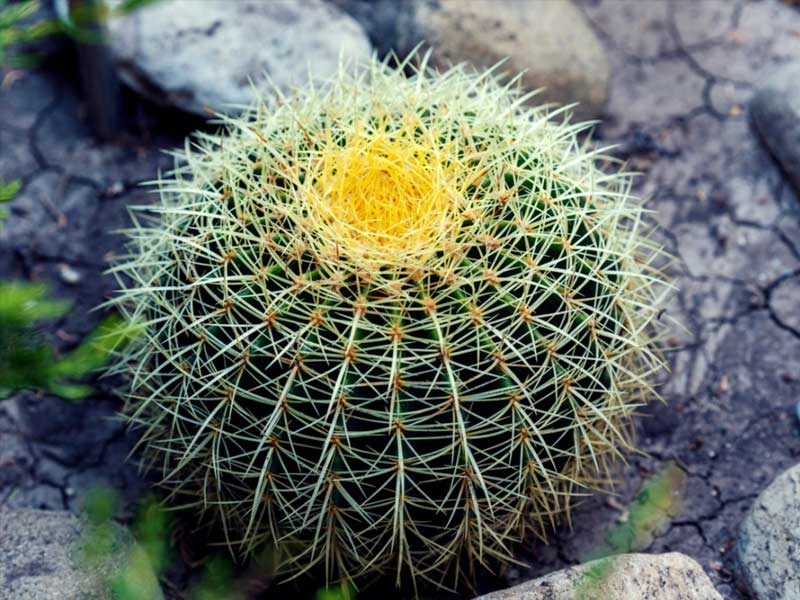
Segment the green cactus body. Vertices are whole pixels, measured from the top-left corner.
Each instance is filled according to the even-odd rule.
[[[248,552],[266,541],[284,550],[287,569],[299,572],[323,563],[330,578],[384,570],[447,584],[477,563],[511,560],[512,544],[530,530],[539,535],[568,509],[571,497],[607,483],[609,461],[629,445],[629,417],[651,393],[648,376],[663,365],[653,347],[653,324],[665,286],[655,262],[661,253],[644,232],[642,207],[629,195],[630,176],[600,169],[599,156],[576,138],[587,126],[554,121],[551,108],[530,108],[513,88],[457,68],[440,75],[421,70],[410,79],[378,62],[354,75],[343,72],[322,90],[305,89],[279,100],[267,98],[216,136],[201,134],[178,155],[176,171],[158,182],[162,202],[136,211],[128,254],[116,268],[123,290],[116,302],[127,317],[144,323],[146,336],[127,350],[116,368],[130,376],[126,416],[142,429],[147,454],[167,485],[219,519],[233,548]],[[145,210],[157,215],[144,224]]]

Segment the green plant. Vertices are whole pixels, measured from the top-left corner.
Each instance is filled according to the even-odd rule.
[[[18,390],[30,389],[37,390],[41,389],[70,400],[80,400],[92,392],[92,386],[76,382],[104,365],[115,347],[123,345],[138,332],[136,327],[116,316],[109,316],[78,346],[66,354],[58,355],[46,341],[39,327],[39,322],[63,317],[70,309],[70,302],[50,299],[47,284],[16,281],[0,281],[0,401]],[[0,181],[0,204],[13,200],[22,185],[20,180],[13,180],[7,183]],[[0,227],[8,212],[0,205]]]
[[[21,180],[13,180],[6,183],[0,180],[0,204],[12,201],[21,187]],[[0,206],[0,224],[1,226],[3,221],[8,215],[8,211],[2,206]]]
[[[40,0],[23,0],[19,2],[9,2],[9,0],[0,0],[0,68],[28,68],[37,64],[37,57],[34,53],[18,51],[19,47],[51,35],[59,31],[58,22],[50,20],[34,19],[41,6]]]
[[[444,586],[480,564],[511,560],[513,543],[530,531],[540,535],[569,509],[571,498],[609,483],[609,464],[630,445],[630,416],[653,395],[649,376],[663,365],[654,347],[664,278],[658,264],[662,250],[648,238],[644,209],[630,193],[630,177],[578,136],[591,125],[569,123],[568,108],[530,107],[514,86],[458,67],[441,74],[427,72],[424,65],[410,79],[376,61],[353,73],[346,69],[324,87],[298,90],[288,97],[265,98],[218,135],[200,134],[178,154],[174,173],[157,181],[162,203],[134,211],[129,250],[114,269],[123,290],[112,304],[144,326],[146,334],[122,355],[115,370],[130,377],[125,414],[142,432],[146,456],[175,496],[218,520],[232,549],[247,553],[264,542],[277,545],[288,573],[323,565],[327,578],[393,570],[399,582],[425,579]]]
[[[63,317],[69,310],[70,304],[66,301],[49,299],[47,286],[40,283],[9,281],[0,281],[0,399],[5,398],[15,391],[25,389],[41,389],[70,400],[80,400],[92,392],[92,386],[76,382],[105,364],[113,348],[125,342],[134,331],[129,324],[114,316],[107,317],[81,344],[71,351],[59,356],[44,339],[37,325],[41,321]]]
[[[604,597],[603,587],[612,574],[613,562],[604,559],[617,554],[642,550],[652,542],[654,534],[680,512],[686,484],[686,475],[676,463],[670,463],[661,471],[646,481],[633,501],[628,505],[616,524],[608,531],[605,544],[593,549],[582,562],[594,561],[593,565],[587,568],[575,591],[575,600],[587,600]]]
[[[36,18],[41,8],[41,0],[22,0],[15,2],[8,0],[0,0],[0,68],[16,68],[23,69],[35,67],[39,62],[39,55],[25,47],[37,41],[55,35],[64,34],[82,42],[102,42],[105,38],[92,27],[98,22],[102,23],[114,16],[127,14],[160,0],[122,0],[111,8],[102,0],[94,2],[79,2],[70,4],[68,0],[64,0],[64,6],[69,8],[69,16],[65,15],[63,19]]]
[[[327,587],[317,590],[315,597],[315,600],[355,600],[356,595],[351,586],[345,583],[341,583],[333,587]]]
[[[127,536],[114,520],[118,516],[121,500],[118,492],[109,486],[101,485],[89,490],[83,502],[82,513],[86,524],[81,538],[80,557],[82,566],[95,573],[103,573],[103,580],[99,582],[107,593],[116,600],[155,600],[161,597],[158,578],[163,577],[173,560],[170,542],[171,526],[169,515],[159,500],[152,496],[140,498],[132,525],[133,536]],[[232,563],[221,556],[212,556],[206,560],[199,578],[180,596],[193,600],[241,600],[245,597],[235,588],[243,582],[234,580]],[[110,560],[113,568],[101,568]]]
[[[134,536],[129,536],[113,520],[118,511],[120,500],[118,493],[110,487],[99,486],[90,490],[84,499],[82,512],[86,523],[81,539],[80,550],[81,565],[92,572],[104,574],[100,583],[102,592],[117,600],[156,600],[162,597],[157,577],[166,568],[168,561],[168,549],[169,523],[166,513],[162,511],[154,498],[145,498],[139,504],[134,525]]]

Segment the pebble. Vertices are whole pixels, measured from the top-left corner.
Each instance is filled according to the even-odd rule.
[[[69,285],[76,285],[81,282],[83,277],[81,272],[67,264],[61,263],[58,267],[59,276],[63,282]]]

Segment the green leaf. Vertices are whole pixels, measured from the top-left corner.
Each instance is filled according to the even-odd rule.
[[[206,563],[204,571],[200,581],[192,591],[190,596],[191,600],[241,600],[240,595],[230,590],[233,580],[233,572],[231,563],[218,557],[214,557]]]
[[[137,329],[119,317],[113,315],[104,319],[96,329],[76,348],[65,355],[50,367],[50,374],[54,377],[81,377],[91,373],[105,364],[113,351],[125,345],[136,333]]]
[[[47,299],[48,288],[45,284],[13,281],[0,282],[0,323],[3,327],[22,326],[29,326],[41,320],[57,318],[67,313],[70,307],[70,303],[65,301]]]
[[[61,317],[70,309],[70,302],[49,299],[47,285],[39,283],[8,281],[0,283],[0,398],[6,397],[15,390],[26,389],[44,389],[67,400],[75,401],[83,399],[92,393],[93,386],[72,381],[90,374],[106,363],[113,352],[128,343],[139,331],[139,327],[116,316],[109,316],[77,347],[59,358],[43,338],[38,326],[40,321]]]
[[[31,42],[49,35],[58,29],[58,22],[54,20],[42,20],[31,23],[23,23],[39,10],[41,4],[39,0],[28,0],[11,4],[0,0],[0,67],[15,68],[28,68],[37,64],[36,56],[30,53],[9,51],[9,48],[19,44]]]
[[[17,179],[6,183],[0,182],[0,202],[6,202],[12,200],[16,195],[19,191],[22,185],[21,180]]]
[[[82,400],[89,396],[93,391],[93,386],[86,384],[67,384],[56,382],[49,382],[46,387],[49,392],[66,400],[73,401],[73,402]]]
[[[340,583],[342,584],[332,587],[327,587],[319,589],[316,594],[316,600],[355,600],[356,594],[352,587],[346,583]]]
[[[91,524],[96,525],[101,525],[106,523],[113,519],[117,511],[119,503],[119,498],[117,492],[110,487],[106,486],[98,486],[89,491],[83,501],[83,511]]]
[[[160,0],[124,0],[121,4],[116,7],[115,12],[121,14],[126,14],[144,7],[159,1]]]
[[[147,552],[139,545],[133,545],[124,568],[111,580],[110,585],[113,597],[118,600],[154,600],[161,598],[160,587]]]
[[[138,511],[134,527],[134,534],[138,542],[145,551],[155,572],[160,573],[167,567],[169,560],[169,518],[167,513],[155,498],[147,498],[141,505]]]
[[[39,9],[40,5],[39,0],[27,0],[22,2],[18,2],[10,5],[6,2],[0,2],[0,30],[8,29],[17,24],[24,19],[33,15]]]

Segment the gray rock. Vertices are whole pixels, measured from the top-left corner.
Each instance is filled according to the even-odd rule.
[[[800,597],[800,463],[778,476],[759,496],[741,527],[737,547],[737,557],[744,580],[757,600],[795,600]]]
[[[793,62],[781,67],[759,87],[752,100],[750,107],[753,120],[765,143],[780,163],[796,189],[800,191],[800,62]]]
[[[579,9],[568,0],[471,0],[382,0],[366,3],[355,0],[333,0],[337,4],[357,18],[367,30],[374,45],[383,53],[393,49],[402,57],[423,41],[432,48],[431,65],[441,68],[465,61],[481,69],[488,68],[505,59],[502,70],[512,76],[524,72],[522,83],[527,90],[545,88],[544,92],[534,98],[533,102],[580,103],[574,112],[579,119],[595,118],[600,112],[608,96],[609,68],[602,46]]]
[[[657,555],[637,554],[624,554],[593,561],[551,573],[543,577],[503,590],[481,596],[475,600],[565,600],[596,599],[631,600],[722,600],[722,596],[715,590],[706,574],[695,560],[685,555],[675,552]]]
[[[17,510],[2,509],[0,513],[0,597],[7,600],[107,600],[113,596],[109,587],[110,578],[118,574],[129,561],[136,560],[137,588],[153,600],[161,600],[163,596],[156,578],[149,566],[142,551],[132,540],[130,533],[121,526],[113,525],[110,547],[107,557],[98,564],[87,565],[81,553],[82,534],[89,529],[73,514],[59,511]]]
[[[319,0],[295,0],[291,2],[267,2],[256,0],[163,0],[126,15],[110,19],[111,45],[124,81],[143,94],[162,104],[171,104],[181,109],[206,116],[209,110],[221,112],[230,111],[233,105],[250,105],[254,96],[251,80],[257,90],[272,90],[269,80],[285,91],[292,85],[305,83],[308,78],[323,79],[333,75],[338,68],[340,53],[345,59],[362,60],[369,57],[371,49],[367,36],[354,19]]]

